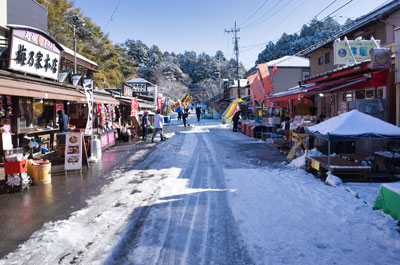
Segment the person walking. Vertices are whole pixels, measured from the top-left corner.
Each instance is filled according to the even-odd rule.
[[[186,127],[187,119],[189,114],[188,109],[185,109],[184,112],[182,119],[183,119],[184,127]]]
[[[200,106],[197,106],[196,109],[196,114],[198,121],[199,123],[200,121],[201,110]]]
[[[57,112],[59,116],[58,117],[58,122],[57,122],[59,126],[60,130],[60,132],[67,132],[68,130],[68,117],[64,112],[63,110],[58,110]]]
[[[165,139],[162,132],[163,130],[163,116],[160,114],[160,110],[157,110],[157,113],[154,118],[154,131],[152,137],[152,144],[154,141],[154,139],[158,132],[160,133],[161,142],[162,141],[166,140]]]
[[[241,110],[238,110],[234,115],[232,118],[233,124],[233,132],[237,132],[238,130],[238,122],[240,119]]]
[[[141,119],[142,133],[142,138],[144,141],[147,137],[149,124],[148,111],[145,111]]]
[[[182,118],[182,112],[181,108],[178,112],[178,120],[179,122]]]

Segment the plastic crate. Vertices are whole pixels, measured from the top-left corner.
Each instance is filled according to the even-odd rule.
[[[15,174],[22,173],[27,171],[27,160],[21,160],[23,161],[8,162],[4,162],[4,170],[5,174]]]

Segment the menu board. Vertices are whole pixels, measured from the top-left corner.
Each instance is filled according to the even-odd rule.
[[[82,133],[66,133],[65,157],[65,170],[77,170],[81,169],[82,165]]]

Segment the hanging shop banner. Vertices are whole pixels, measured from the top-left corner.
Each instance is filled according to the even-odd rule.
[[[260,79],[257,72],[254,74],[247,77],[247,78],[250,85],[250,89],[254,96],[255,100],[261,105],[263,101],[265,96],[265,92]]]
[[[87,100],[88,110],[88,117],[85,130],[85,135],[92,135],[93,127],[93,79],[85,79],[84,82],[84,89]]]
[[[58,80],[60,56],[61,52],[57,44],[44,35],[37,32],[23,29],[13,29],[11,38],[10,53],[9,69],[23,72],[57,80]]]
[[[351,64],[362,61],[366,60],[371,59],[372,50],[375,48],[379,48],[380,40],[346,40],[348,39],[343,40],[337,39],[334,43],[334,65],[342,65]]]
[[[131,112],[130,116],[133,117],[137,117],[138,112],[138,108],[137,99],[136,97],[132,99],[131,100]]]
[[[182,104],[183,103],[189,98],[189,94],[187,93],[186,93],[181,100]]]
[[[162,106],[162,95],[160,94],[158,94],[157,101],[157,110],[161,110]]]
[[[373,69],[386,69],[390,68],[391,62],[391,56],[390,49],[388,48],[374,48],[371,55],[371,61],[370,68]]]
[[[82,134],[80,133],[66,133],[65,155],[65,170],[77,170],[81,169],[82,165]]]
[[[268,66],[265,62],[264,64],[257,64],[257,66],[261,76],[262,83],[264,87],[265,92],[265,96],[269,96],[273,94],[274,89],[273,88],[273,76],[275,73],[278,67],[274,66],[272,75],[269,74]]]

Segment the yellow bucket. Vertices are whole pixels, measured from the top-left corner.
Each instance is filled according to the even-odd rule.
[[[45,164],[41,164],[37,165],[31,164],[29,168],[28,173],[31,178],[34,185],[39,185],[50,184],[51,182],[51,163],[47,163]]]

